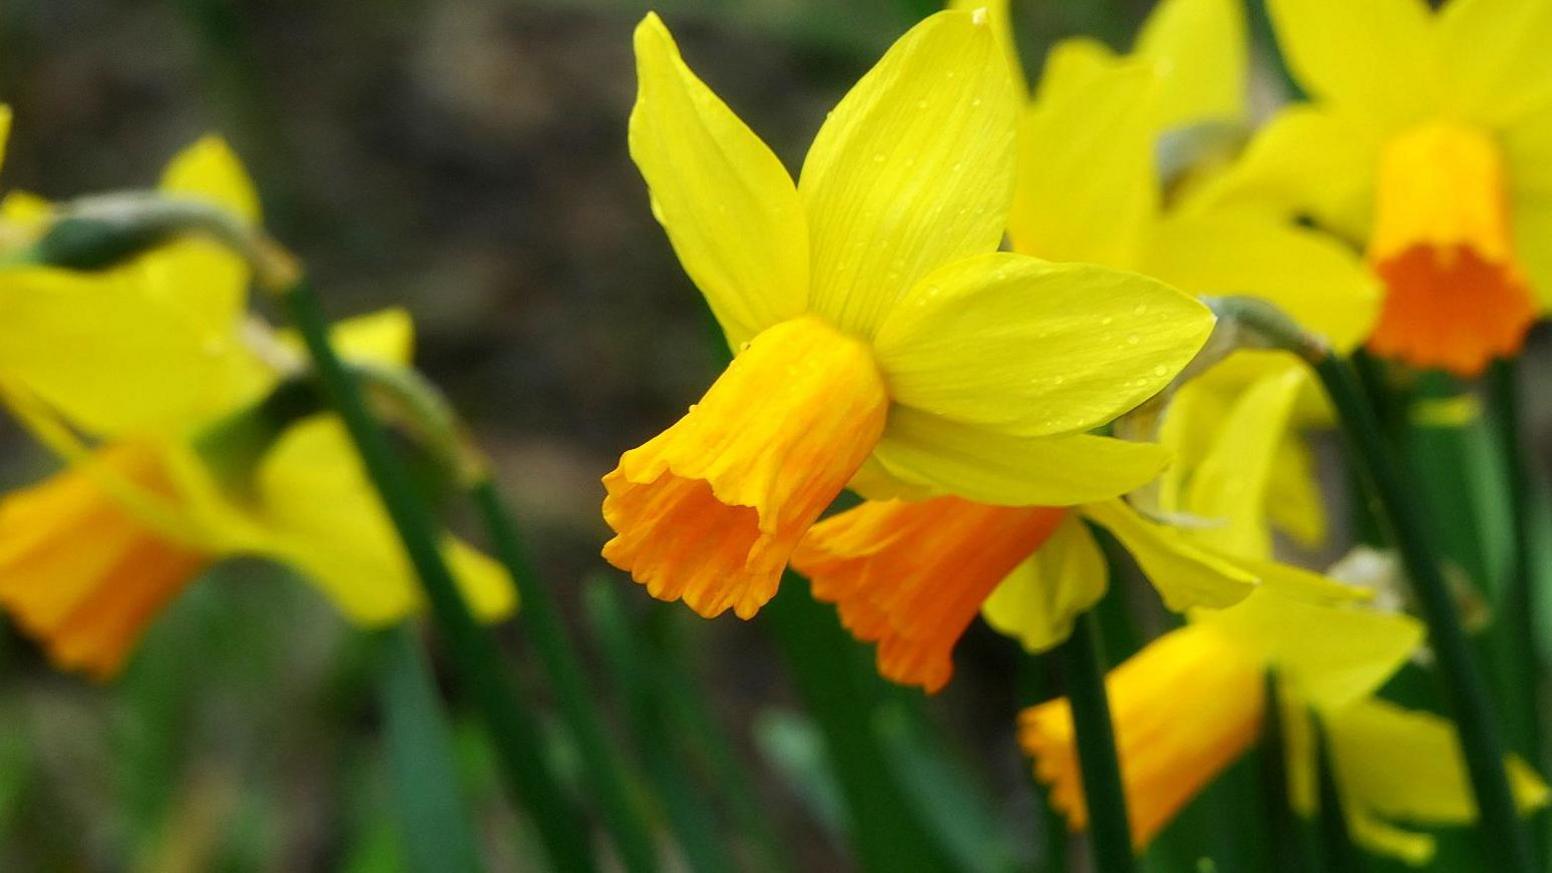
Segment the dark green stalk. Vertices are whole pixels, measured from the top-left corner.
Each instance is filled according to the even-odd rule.
[[[699,750],[704,756],[713,782],[721,792],[721,800],[726,803],[737,830],[748,840],[752,864],[762,873],[784,873],[790,869],[769,818],[762,810],[749,774],[751,768],[739,759],[724,727],[706,707],[706,698],[689,681],[669,681],[662,688],[666,713],[682,736],[693,737]],[[686,677],[693,675],[675,630],[682,611],[675,606],[653,602],[646,630],[651,655],[668,675]]]
[[[1265,682],[1265,705],[1260,746],[1262,786],[1267,815],[1269,851],[1273,873],[1300,873],[1304,869],[1298,862],[1301,852],[1298,819],[1291,805],[1287,765],[1286,741],[1276,675],[1268,672]]]
[[[870,873],[895,873],[899,871],[947,871],[957,869],[903,795],[904,787],[893,771],[875,729],[882,684],[870,665],[859,664],[858,646],[838,624],[833,610],[811,599],[803,579],[787,571],[779,591],[762,613],[763,626],[771,631],[787,663],[789,674],[823,735],[826,755],[845,796],[848,831],[861,869]]]
[[[1511,532],[1510,559],[1495,614],[1508,623],[1509,674],[1520,687],[1520,704],[1515,720],[1519,747],[1539,769],[1545,761],[1545,742],[1539,718],[1544,671],[1537,647],[1539,621],[1537,615],[1535,548],[1531,526],[1535,515],[1533,496],[1538,478],[1524,445],[1524,421],[1519,389],[1519,366],[1517,360],[1497,360],[1489,373],[1489,391],[1506,471]],[[1545,858],[1548,841],[1548,815],[1545,810],[1536,812],[1534,832],[1539,857]]]
[[[1062,681],[1071,706],[1077,750],[1088,814],[1090,842],[1096,873],[1131,873],[1136,869],[1125,797],[1104,680],[1103,653],[1096,620],[1091,613],[1086,613],[1076,623],[1068,640],[1058,648]]]
[[[329,344],[327,322],[314,292],[303,277],[282,291],[280,298],[308,349],[317,377],[345,425],[397,531],[424,590],[436,623],[447,639],[462,687],[473,699],[485,721],[510,787],[533,820],[554,868],[565,871],[596,869],[585,824],[559,785],[543,755],[543,737],[531,714],[522,707],[494,640],[474,620],[438,547],[438,528],[401,461],[394,454],[385,431],[367,409],[359,388]]]
[[[1318,717],[1311,715],[1317,750],[1317,768],[1320,836],[1324,872],[1329,873],[1360,873],[1361,865],[1358,853],[1352,841],[1336,778],[1328,739]]]
[[[1035,873],[1057,873],[1066,869],[1064,860],[1067,853],[1068,831],[1066,820],[1050,803],[1050,789],[1035,776],[1033,767],[1025,767],[1027,783],[1034,794],[1040,811],[1037,827],[1035,847]],[[1019,671],[1016,678],[1020,709],[1046,702],[1060,695],[1051,659],[1024,658],[1019,660]]]
[[[1399,554],[1430,636],[1448,708],[1455,719],[1479,811],[1480,825],[1494,869],[1508,873],[1532,873],[1530,846],[1520,825],[1504,766],[1504,756],[1493,708],[1443,574],[1430,521],[1395,455],[1384,439],[1379,424],[1351,367],[1322,343],[1304,332],[1273,306],[1241,297],[1212,301],[1220,314],[1240,322],[1272,345],[1300,354],[1315,370],[1327,392],[1368,491],[1373,508]]]
[[[650,830],[625,778],[625,765],[609,739],[590,684],[583,671],[550,590],[538,580],[510,512],[493,480],[486,475],[469,487],[472,501],[500,560],[514,580],[522,600],[517,619],[529,637],[554,687],[561,710],[579,745],[593,792],[627,869],[636,873],[657,869],[657,855]]]
[[[697,786],[687,765],[685,738],[698,743],[698,737],[676,734],[669,725],[664,687],[672,681],[642,641],[640,628],[625,611],[612,579],[594,578],[588,581],[583,594],[594,637],[600,644],[617,689],[626,699],[629,719],[645,772],[682,850],[689,869],[695,873],[730,873],[736,867],[718,830],[713,798]]]

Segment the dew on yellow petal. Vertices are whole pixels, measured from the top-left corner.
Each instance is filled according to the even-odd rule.
[[[782,322],[758,335],[687,414],[662,434],[622,456],[618,467],[605,477],[604,518],[617,535],[604,546],[604,557],[645,586],[653,597],[684,602],[703,616],[712,617],[730,609],[748,619],[775,593],[782,569],[799,539],[863,464],[882,434],[890,400],[869,348],[813,317]]]
[[[1456,124],[1432,123],[1409,130],[1393,138],[1382,153],[1377,181],[1375,223],[1368,256],[1387,288],[1381,315],[1367,344],[1373,352],[1420,367],[1445,369],[1462,376],[1475,376],[1495,357],[1516,354],[1537,312],[1534,297],[1514,254],[1504,165],[1500,148],[1486,133]]]
[[[879,673],[896,682],[919,686],[932,693],[940,689],[952,675],[952,650],[994,588],[1053,532],[1065,513],[1063,509],[992,507],[951,496],[922,502],[872,501],[814,525],[792,556],[793,567],[811,579],[814,597],[837,605],[844,625],[859,639],[877,643]]]
[[[1265,703],[1263,665],[1258,656],[1206,625],[1192,625],[1163,635],[1110,673],[1106,680],[1134,845],[1145,846],[1197,793],[1250,746],[1259,732]],[[1065,815],[1072,830],[1086,828],[1087,819],[1070,706],[1065,698],[1026,709],[1019,718],[1019,743],[1034,760],[1035,776],[1050,787],[1051,804]]]
[[[143,446],[128,444],[104,450],[83,465],[59,474],[34,487],[10,494],[0,505],[0,601],[28,634],[38,639],[53,660],[63,668],[81,670],[101,679],[113,676],[158,612],[209,564],[211,557],[165,536],[136,517],[102,487],[99,476],[111,476],[154,495],[170,496],[171,486],[156,454]]]

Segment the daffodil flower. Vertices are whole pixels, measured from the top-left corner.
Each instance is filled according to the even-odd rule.
[[[230,556],[268,557],[301,571],[352,620],[377,627],[397,620],[419,606],[418,590],[403,550],[337,419],[320,413],[287,423],[233,476],[201,447],[203,437],[268,396],[302,359],[294,342],[246,316],[246,271],[238,259],[209,242],[189,239],[155,250],[100,275],[23,265],[0,268],[0,389],[15,415],[70,465],[60,474],[0,499],[0,602],[60,666],[105,678],[115,674],[161,609],[214,562]],[[172,195],[202,198],[257,221],[257,201],[241,165],[222,142],[208,137],[176,157],[161,186]],[[405,313],[389,311],[343,323],[335,340],[350,361],[384,367],[408,367],[413,331]],[[449,536],[444,546],[473,609],[487,620],[509,613],[515,602],[509,579],[494,562]],[[0,208],[0,220],[20,244],[47,220],[53,207],[35,198],[12,194]]]
[[[1336,242],[1273,215],[1246,222],[1183,196],[1167,206],[1155,162],[1156,144],[1166,128],[1243,114],[1245,38],[1241,9],[1226,0],[1169,0],[1149,19],[1135,55],[1120,58],[1090,40],[1067,41],[1054,48],[1032,104],[1023,111],[1010,233],[1015,249],[1052,260],[1097,263],[1159,276],[1198,294],[1257,294],[1316,320],[1324,331],[1351,346],[1365,325],[1328,307],[1329,295],[1360,297],[1372,287],[1360,264]],[[977,614],[1037,652],[1065,639],[1076,616],[1096,603],[1106,588],[1106,565],[1083,520],[1103,525],[1130,550],[1171,610],[1228,606],[1243,598],[1271,567],[1248,564],[1216,543],[1200,541],[1134,511],[1129,504],[1082,488],[1088,467],[1072,463],[1073,481],[1038,492],[1013,493],[996,475],[967,477],[956,497],[933,498],[896,487],[897,500],[874,501],[820,522],[800,544],[793,565],[811,579],[816,598],[836,603],[843,622],[858,638],[878,644],[879,670],[895,681],[937,690],[951,677],[953,647]],[[1301,533],[1318,536],[1324,524],[1302,444],[1280,434],[1278,489],[1300,497],[1283,514]],[[1003,46],[1012,46],[1006,1],[986,9]],[[1021,463],[1018,445],[1008,444],[1004,456],[1009,469]]]
[[[1091,265],[1060,265],[998,251],[1012,194],[1016,104],[1007,63],[983,13],[942,12],[923,21],[899,40],[828,116],[808,153],[796,186],[774,154],[687,68],[661,20],[650,14],[636,30],[639,91],[630,126],[631,152],[648,184],[654,210],[687,272],[701,289],[737,356],[685,418],[623,458],[605,478],[604,518],[616,533],[603,554],[660,599],[681,599],[701,615],[753,615],[775,592],[782,568],[805,531],[850,481],[867,490],[894,488],[997,499],[1013,504],[1110,498],[1154,477],[1166,460],[1159,449],[1085,434],[1161,389],[1202,345],[1213,321],[1198,303],[1157,281]]]
[[[1402,710],[1372,695],[1413,653],[1423,638],[1422,625],[1411,617],[1379,610],[1357,597],[1314,599],[1309,574],[1269,562],[1271,541],[1266,501],[1279,445],[1308,376],[1299,368],[1251,382],[1219,415],[1210,411],[1220,400],[1224,386],[1192,381],[1175,396],[1163,428],[1166,444],[1193,461],[1158,492],[1161,511],[1199,520],[1188,536],[1196,543],[1262,567],[1263,585],[1241,603],[1222,610],[1192,610],[1189,625],[1161,636],[1111,672],[1106,682],[1135,845],[1141,849],[1198,793],[1256,742],[1269,706],[1282,706],[1281,718],[1298,734],[1288,747],[1294,808],[1313,813],[1315,760],[1304,713],[1315,712],[1331,737],[1335,770],[1355,839],[1374,849],[1420,863],[1432,851],[1429,837],[1402,832],[1385,819],[1445,824],[1470,822],[1475,813],[1454,731],[1443,719]],[[1051,786],[1051,799],[1075,830],[1087,825],[1069,707],[1064,698],[1027,709],[1020,717],[1020,742],[1034,759],[1036,776]],[[1508,761],[1519,802],[1526,808],[1545,803],[1547,788],[1523,762]],[[1282,701],[1267,700],[1265,676],[1269,670],[1277,673]],[[1210,430],[1204,449],[1194,453],[1185,443],[1199,440]],[[1171,425],[1175,418],[1193,418],[1190,429]]]
[[[1552,299],[1552,250],[1544,243],[1552,229],[1552,57],[1543,49],[1552,32],[1552,10],[1542,0],[1451,0],[1435,12],[1420,0],[1278,0],[1269,5],[1284,56],[1312,101],[1286,108],[1258,135],[1242,172],[1220,181],[1217,197],[1250,209],[1272,207],[1303,213],[1366,247],[1369,262],[1385,284],[1384,306],[1366,344],[1374,353],[1413,365],[1473,377],[1493,358],[1518,354],[1528,328]]]

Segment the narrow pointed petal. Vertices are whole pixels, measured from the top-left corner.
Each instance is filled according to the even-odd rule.
[[[1148,63],[1119,60],[1081,40],[1059,43],[1048,60],[1039,99],[1020,116],[1018,173],[1008,230],[1016,251],[1055,261],[1071,261],[1116,266],[1132,266],[1146,230],[1158,212],[1158,187],[1154,150],[1155,72]]]
[[[1440,82],[1434,51],[1436,41],[1431,12],[1425,0],[1365,0],[1359,4],[1343,0],[1270,0],[1268,7],[1275,26],[1278,43],[1294,75],[1311,95],[1332,103],[1354,119],[1375,127],[1392,130],[1423,118],[1437,108]]]
[[[1027,437],[1086,431],[1128,411],[1164,387],[1196,353],[1212,330],[1213,316],[1200,302],[1166,285],[1139,275],[1082,264],[1056,264],[1018,255],[998,253],[958,262],[927,277],[904,299],[879,331],[875,350],[896,402],[951,420]]]
[[[1159,65],[1161,80],[1156,122],[1162,130],[1213,121],[1236,121],[1246,116],[1248,96],[1249,39],[1244,4],[1235,0],[1165,0],[1157,5],[1139,33],[1136,54]]]
[[[1552,41],[1552,4],[1530,0],[1449,0],[1438,13],[1439,54],[1448,67],[1443,82],[1450,110],[1480,124],[1497,125],[1519,120],[1532,112],[1543,114],[1552,95],[1552,54],[1545,50]]]
[[[685,64],[667,28],[654,13],[646,16],[635,32],[639,92],[629,123],[629,149],[649,188],[653,209],[687,273],[701,290],[734,350],[765,328],[801,313],[808,285],[808,234],[802,207],[789,174],[772,152]]]
[[[884,471],[899,481],[939,494],[953,494],[984,503],[1008,506],[1066,506],[1114,497],[1134,489],[1153,479],[1169,462],[1169,453],[1160,446],[1085,434],[1038,437],[1016,437],[957,423],[908,408],[896,408],[873,458]]]
[[[813,288],[809,307],[846,331],[870,338],[898,298],[929,272],[962,258],[996,250],[1005,228],[1014,170],[1015,98],[1006,59],[985,15],[950,10],[931,16],[904,35],[834,109],[818,133],[802,168],[799,189],[806,205],[812,239]]]
[[[1179,613],[1198,606],[1218,608],[1231,606],[1245,599],[1255,588],[1259,578],[1238,564],[1193,545],[1182,531],[1144,518],[1122,500],[1116,499],[1084,506],[1085,515],[1111,532],[1135,559],[1168,608]]]

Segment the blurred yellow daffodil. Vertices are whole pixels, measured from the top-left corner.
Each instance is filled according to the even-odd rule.
[[[1276,671],[1291,731],[1301,731],[1289,745],[1291,784],[1296,809],[1313,812],[1315,759],[1305,720],[1312,710],[1332,737],[1334,765],[1355,839],[1374,849],[1419,862],[1432,850],[1429,837],[1401,832],[1380,819],[1409,819],[1441,824],[1466,822],[1475,816],[1454,731],[1442,719],[1398,709],[1370,696],[1417,649],[1424,631],[1415,619],[1335,597],[1323,603],[1294,588],[1291,568],[1272,570],[1267,495],[1281,441],[1308,375],[1293,367],[1250,383],[1220,415],[1208,411],[1222,399],[1223,385],[1191,381],[1175,397],[1164,423],[1165,444],[1193,462],[1173,466],[1159,490],[1160,511],[1195,520],[1191,540],[1262,566],[1264,584],[1241,603],[1223,610],[1192,610],[1189,625],[1163,635],[1110,673],[1107,686],[1135,844],[1142,848],[1202,789],[1250,747],[1259,735],[1267,707],[1265,674]],[[1034,759],[1037,776],[1052,786],[1051,798],[1076,830],[1087,822],[1068,703],[1057,699],[1026,710],[1020,717],[1020,742]],[[1545,802],[1546,787],[1522,762],[1510,760],[1517,795],[1525,807]],[[1401,762],[1411,755],[1429,755],[1425,776],[1414,782]],[[1388,754],[1377,754],[1365,744],[1393,743]],[[1211,437],[1203,440],[1203,417],[1212,422]],[[1173,420],[1190,418],[1190,428],[1175,425]]]
[[[36,436],[69,462],[69,468],[42,483],[0,499],[0,602],[61,666],[105,678],[116,673],[142,633],[166,603],[216,560],[241,554],[271,558],[300,570],[352,620],[375,626],[390,623],[418,607],[419,595],[407,560],[338,420],[320,413],[279,423],[250,457],[231,459],[204,442],[212,432],[260,405],[303,361],[295,343],[246,316],[246,271],[239,260],[211,243],[187,239],[156,250],[99,275],[32,266],[0,268],[0,386],[11,408]],[[180,154],[169,167],[162,190],[178,196],[201,197],[256,221],[258,200],[234,155],[212,137]],[[335,339],[349,361],[383,367],[408,367],[413,331],[405,313],[389,311],[340,325]],[[487,619],[507,614],[515,603],[509,580],[498,565],[451,537],[445,547],[474,610]],[[13,194],[0,209],[9,230],[24,237],[47,220],[51,207],[38,199]]]
[[[1327,333],[1350,345],[1361,337],[1362,326],[1332,315],[1324,295],[1361,296],[1372,287],[1359,262],[1331,240],[1270,215],[1249,223],[1217,214],[1187,198],[1167,209],[1154,158],[1164,126],[1230,118],[1243,111],[1245,28],[1240,8],[1227,0],[1168,0],[1149,19],[1135,56],[1119,58],[1087,39],[1064,42],[1054,49],[1034,103],[1024,110],[1010,231],[1015,249],[1053,260],[1096,263],[1158,275],[1200,294],[1255,294],[1317,319]],[[815,597],[836,603],[844,624],[862,640],[878,643],[879,670],[888,678],[936,691],[950,678],[952,648],[982,607],[991,626],[1017,636],[1032,650],[1048,649],[1066,637],[1076,616],[1094,604],[1106,589],[1106,566],[1082,519],[1107,527],[1135,555],[1171,610],[1235,604],[1270,567],[1247,565],[1211,543],[1199,542],[1137,513],[1125,502],[1073,486],[1026,495],[1034,505],[1017,508],[1014,494],[982,476],[952,497],[924,500],[921,490],[894,488],[895,500],[873,501],[819,523],[801,543],[792,563],[812,580]],[[1286,515],[1302,532],[1318,537],[1323,521],[1300,442],[1283,438],[1278,488],[1296,489],[1301,499]],[[1006,1],[986,9],[1004,47],[1012,44]],[[1008,444],[1005,465],[1017,467],[1019,446]],[[1085,503],[1076,512],[1053,508]]]
[[[1543,48],[1552,31],[1552,8],[1540,0],[1452,0],[1434,12],[1424,0],[1275,0],[1270,6],[1280,45],[1294,75],[1312,98],[1276,116],[1254,142],[1242,171],[1219,181],[1217,197],[1252,211],[1272,207],[1302,213],[1366,246],[1368,260],[1386,287],[1381,315],[1366,341],[1372,352],[1416,366],[1475,376],[1493,358],[1518,354],[1527,329],[1552,299],[1552,250],[1544,242],[1552,228],[1552,59]]]
[[[997,251],[1013,189],[1016,103],[1007,63],[984,13],[950,11],[931,16],[901,38],[828,116],[808,153],[797,186],[775,156],[685,65],[663,23],[650,14],[636,30],[639,92],[630,127],[631,152],[649,186],[653,208],[687,272],[705,295],[737,356],[700,402],[666,432],[624,455],[605,481],[604,517],[616,534],[603,553],[660,599],[681,599],[702,615],[752,615],[773,595],[790,554],[809,526],[851,480],[868,494],[900,489],[1016,505],[1102,500],[1156,476],[1166,460],[1158,448],[1085,434],[1158,391],[1190,360],[1211,330],[1212,318],[1199,303],[1157,281],[1090,265],[1061,265]]]

